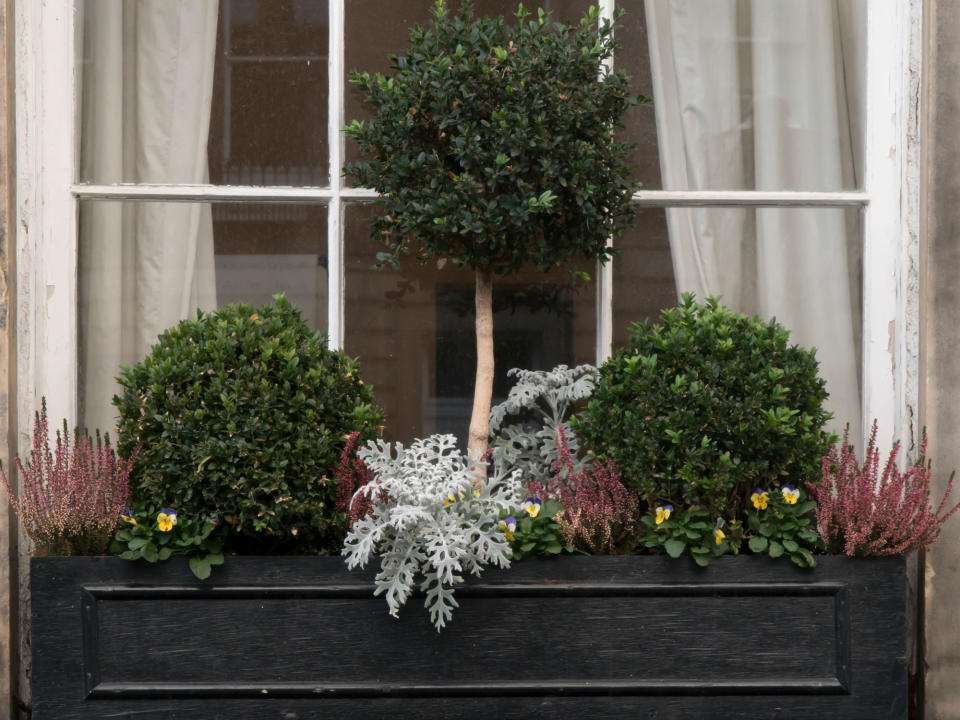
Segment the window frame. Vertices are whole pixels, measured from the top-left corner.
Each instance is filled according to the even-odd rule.
[[[329,0],[328,117],[330,179],[328,187],[223,186],[171,184],[90,184],[77,181],[79,123],[75,111],[80,79],[75,53],[82,25],[76,0],[15,0],[15,88],[17,171],[17,381],[20,440],[24,443],[34,409],[45,395],[52,416],[77,421],[78,397],[77,267],[79,201],[90,199],[191,201],[319,202],[328,206],[328,331],[331,347],[342,347],[344,332],[343,212],[345,203],[373,201],[375,191],[346,186],[341,178],[344,155],[344,54],[345,0]],[[696,191],[639,190],[633,198],[640,207],[851,207],[862,211],[863,274],[862,413],[866,433],[872,418],[887,432],[911,449],[916,441],[919,353],[919,106],[922,0],[866,2],[867,41],[864,175],[863,190],[838,192]],[[596,362],[609,358],[612,342],[612,267],[609,263],[598,270]],[[612,17],[616,0],[598,0],[604,17]]]

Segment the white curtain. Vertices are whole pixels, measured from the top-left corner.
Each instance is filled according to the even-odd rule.
[[[208,179],[207,152],[218,14],[218,0],[138,0],[134,1],[88,0],[84,6],[81,178],[98,183],[133,182],[207,183]],[[115,414],[111,404],[120,363],[134,363],[145,355],[161,331],[200,309],[216,307],[212,221],[209,204],[99,201],[84,203],[81,212],[80,282],[81,398],[85,425],[113,431]]]
[[[663,188],[678,190],[843,190],[857,187],[861,170],[861,120],[865,21],[864,0],[645,0]],[[717,294],[734,310],[776,318],[790,330],[792,342],[816,348],[822,376],[826,379],[836,429],[850,421],[852,437],[860,438],[860,234],[857,214],[840,209],[786,209],[674,208],[666,212],[678,292],[695,292],[699,298]]]

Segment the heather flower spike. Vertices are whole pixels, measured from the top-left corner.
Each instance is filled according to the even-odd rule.
[[[556,499],[565,508],[554,517],[562,529],[567,542],[581,550],[593,554],[631,554],[636,546],[638,536],[642,529],[642,516],[638,496],[625,486],[611,461],[578,463],[564,426],[556,429],[556,447],[558,459],[554,466],[554,475],[546,482],[529,482],[527,492],[532,496]]]
[[[935,541],[944,522],[960,508],[960,503],[944,513],[953,485],[952,475],[941,502],[934,511],[930,504],[931,466],[925,459],[927,437],[924,431],[919,446],[919,459],[903,473],[897,468],[896,460],[900,447],[895,443],[881,472],[879,451],[876,446],[878,424],[874,421],[862,466],[858,464],[853,448],[849,441],[849,425],[845,431],[840,448],[834,445],[822,460],[820,484],[807,483],[811,496],[819,503],[816,511],[818,530],[829,550],[855,556],[902,554],[925,548]]]
[[[108,437],[95,433],[95,439],[77,429],[71,434],[64,420],[62,433],[56,432],[55,448],[51,451],[45,399],[41,401],[41,409],[35,416],[32,448],[25,463],[18,456],[15,461],[22,482],[19,494],[12,489],[4,473],[0,469],[0,480],[25,531],[41,553],[64,555],[97,554],[105,551],[129,500],[129,476],[139,448],[126,459],[117,457]]]

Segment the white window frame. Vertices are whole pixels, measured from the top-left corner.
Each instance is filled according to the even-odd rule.
[[[78,389],[77,280],[79,200],[112,199],[187,201],[235,200],[322,203],[328,207],[328,330],[331,346],[342,347],[344,329],[343,206],[346,201],[370,201],[376,193],[342,184],[344,99],[344,0],[330,0],[328,121],[330,182],[327,188],[188,185],[98,185],[77,182],[78,126],[75,112],[79,81],[75,52],[79,30],[73,0],[15,0],[16,143],[17,153],[17,379],[21,444],[26,440],[34,409],[45,395],[51,415],[76,421]],[[863,372],[862,413],[865,429],[875,417],[885,431],[911,448],[916,437],[919,352],[919,106],[922,0],[886,0],[867,3],[867,52],[864,190],[847,192],[686,191],[643,190],[633,195],[636,204],[646,207],[723,206],[745,207],[844,207],[863,210]],[[612,341],[612,268],[608,263],[598,274],[597,362],[609,357]],[[615,0],[599,0],[604,16],[611,17]]]

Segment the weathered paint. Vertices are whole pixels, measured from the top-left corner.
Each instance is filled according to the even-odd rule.
[[[14,351],[15,323],[14,307],[16,288],[14,273],[14,256],[15,214],[13,206],[13,162],[14,144],[12,114],[13,107],[5,91],[0,98],[0,463],[9,475],[13,457],[9,440],[15,436],[15,398],[14,377],[10,362]],[[0,490],[0,717],[14,717],[14,685],[17,674],[17,634],[14,630],[18,592],[16,573],[17,534],[14,516],[4,494]],[[8,88],[12,72],[12,36],[11,32],[12,0],[4,0],[0,5],[0,88]]]

